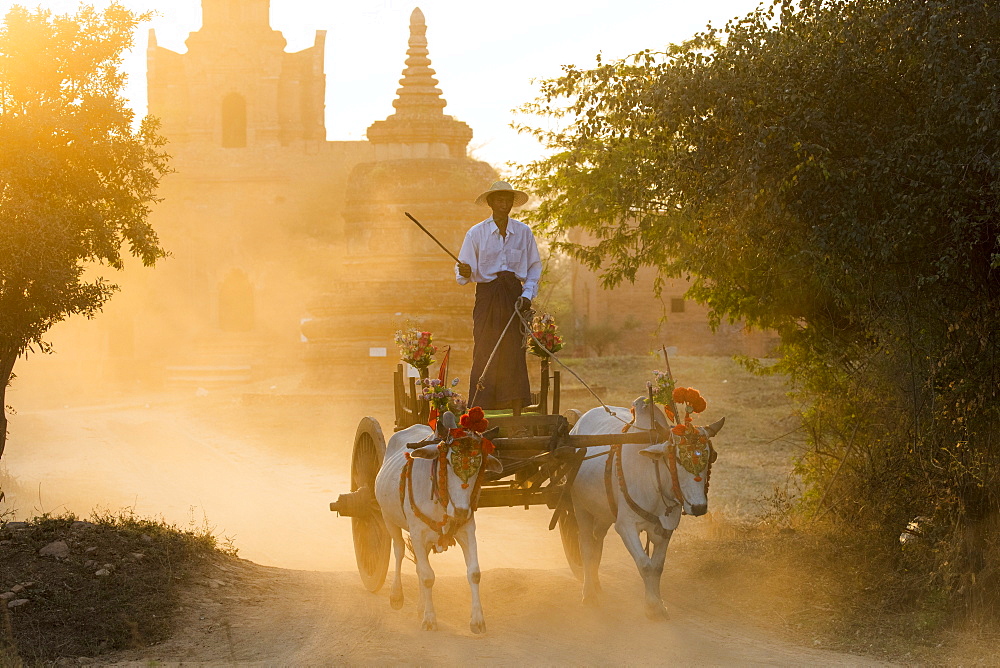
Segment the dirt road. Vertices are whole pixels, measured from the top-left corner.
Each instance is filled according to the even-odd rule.
[[[672,619],[664,623],[647,622],[642,613],[640,579],[619,540],[609,536],[602,573],[605,592],[604,606],[595,610],[579,605],[580,588],[563,561],[557,533],[548,531],[545,510],[489,509],[478,514],[487,634],[475,637],[468,629],[469,597],[460,550],[454,549],[433,561],[438,577],[434,593],[440,628],[437,633],[420,632],[415,603],[417,591],[412,562],[404,563],[406,604],[401,611],[390,610],[386,590],[373,595],[363,589],[354,569],[349,522],[329,512],[328,503],[348,487],[346,470],[351,437],[349,426],[338,427],[329,407],[270,410],[248,408],[237,393],[194,397],[190,392],[75,405],[28,393],[19,397],[5,464],[18,487],[7,495],[22,516],[69,510],[85,516],[95,507],[133,507],[138,514],[159,516],[183,526],[208,522],[233,540],[247,562],[221,571],[187,598],[183,631],[164,645],[117,657],[119,661],[244,662],[271,664],[597,664],[859,665],[873,663],[868,659],[789,644],[745,618],[738,609],[710,609],[699,603],[699,578],[669,558],[663,590]],[[671,551],[682,557],[686,540],[700,529],[693,523],[686,538],[683,523]]]

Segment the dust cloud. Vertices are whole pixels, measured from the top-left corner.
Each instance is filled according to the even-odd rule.
[[[332,400],[328,394],[304,392],[301,374],[222,388],[116,386],[105,383],[82,393],[48,375],[37,358],[26,365],[10,398],[17,408],[5,457],[7,502],[18,518],[64,511],[87,517],[94,508],[123,509],[198,530],[206,525],[233,542],[246,562],[240,586],[228,587],[218,606],[199,612],[165,645],[126,656],[124,660],[261,661],[280,663],[385,663],[406,660],[418,663],[680,663],[819,665],[870,664],[870,660],[788,644],[782,614],[830,603],[801,586],[808,578],[806,565],[775,560],[775,571],[766,574],[746,570],[738,557],[712,552],[711,543],[730,534],[721,512],[710,518],[685,518],[669,552],[662,590],[672,621],[657,625],[642,616],[642,584],[630,557],[613,531],[607,538],[601,572],[604,595],[600,609],[580,605],[581,587],[565,563],[558,531],[547,531],[550,512],[545,507],[481,509],[476,516],[488,632],[484,638],[468,632],[469,593],[462,554],[456,547],[431,560],[438,579],[433,592],[441,629],[431,642],[419,630],[414,565],[404,561],[404,610],[389,609],[387,587],[374,596],[364,590],[356,571],[350,520],[328,511],[328,503],[349,489],[349,467],[354,431],[362,415],[372,414],[390,434],[392,417],[383,402]],[[747,492],[727,476],[760,467],[752,448],[733,443],[724,449],[713,485],[713,503],[724,509]],[[223,623],[232,636],[210,632]]]
[[[184,528],[211,528],[220,539],[230,539],[244,558],[269,566],[326,571],[355,569],[350,520],[329,511],[328,504],[350,488],[350,454],[357,420],[373,407],[332,401],[323,394],[290,396],[248,391],[256,388],[201,390],[191,388],[127,393],[120,390],[99,396],[52,391],[59,384],[43,382],[43,374],[23,374],[10,397],[18,411],[11,421],[11,439],[3,462],[13,483],[6,502],[18,518],[70,512],[85,518],[95,509],[128,509],[141,516],[158,517]],[[547,510],[484,509],[479,515],[481,552],[496,566],[509,562],[512,553],[525,568],[565,567],[557,532],[547,532]],[[460,551],[450,551],[437,560],[445,572],[465,573]],[[298,377],[267,381],[267,389],[297,382]],[[391,434],[391,416],[381,416],[382,428]]]

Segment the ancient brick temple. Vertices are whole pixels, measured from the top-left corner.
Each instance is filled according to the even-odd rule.
[[[152,220],[172,256],[126,291],[110,316],[113,357],[130,373],[142,368],[169,381],[202,384],[274,374],[305,360],[316,383],[337,377],[379,374],[388,384],[397,360],[392,333],[405,322],[433,330],[439,342],[453,344],[457,372],[470,363],[472,290],[455,284],[452,261],[403,216],[406,210],[432,228],[456,253],[466,229],[489,214],[472,202],[496,177],[493,168],[466,155],[472,129],[444,113],[445,104],[429,59],[424,16],[418,8],[411,14],[409,46],[393,114],[368,128],[368,141],[325,141],[324,31],[317,31],[314,46],[295,53],[285,52],[286,40],[269,24],[269,0],[203,0],[203,26],[188,37],[186,54],[159,47],[151,30],[148,51],[149,113],[161,119],[175,173],[165,178]]]
[[[452,374],[464,378],[471,361],[471,313],[475,290],[455,284],[452,261],[403,216],[407,211],[433,229],[445,245],[458,252],[466,229],[490,213],[472,202],[497,176],[492,166],[469,158],[470,126],[443,113],[446,105],[431,65],[423,13],[413,10],[405,64],[391,115],[370,125],[366,141],[326,141],[325,125],[324,31],[317,31],[314,45],[296,53],[285,52],[286,40],[269,25],[269,0],[202,0],[203,26],[187,38],[185,54],[162,48],[151,30],[147,55],[149,112],[161,120],[174,172],[164,179],[151,220],[171,255],[152,271],[137,269],[115,277],[124,286],[96,323],[70,320],[57,335],[57,363],[79,365],[81,373],[61,377],[136,379],[200,386],[288,375],[302,378],[317,388],[351,388],[359,378],[377,395],[388,395],[397,357],[392,334],[406,323],[433,331],[439,344],[453,346]],[[647,352],[663,340],[688,354],[746,351],[750,342],[734,333],[729,337],[709,337],[704,312],[674,295],[669,336],[656,329],[660,312],[651,301],[651,280],[610,293],[602,290],[593,274],[576,266],[573,273],[575,330],[585,331],[595,323],[617,322],[621,331],[606,353]],[[646,319],[622,324],[614,308],[624,298]],[[593,353],[590,345],[576,345],[571,354]]]

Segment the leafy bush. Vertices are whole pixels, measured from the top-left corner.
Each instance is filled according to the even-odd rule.
[[[803,405],[812,448],[797,463],[807,485],[802,508],[808,517],[830,519],[839,531],[861,532],[880,558],[889,553],[914,588],[932,587],[951,603],[980,609],[995,595],[1000,477],[1000,117],[995,85],[1000,75],[1000,4],[976,0],[783,0],[659,53],[650,51],[588,70],[568,66],[562,76],[542,83],[540,98],[525,111],[560,119],[540,129],[525,128],[552,148],[550,157],[524,167],[520,178],[544,199],[533,220],[558,236],[575,227],[586,229],[594,245],[560,245],[613,283],[633,277],[640,266],[656,266],[664,277],[692,276],[688,296],[710,306],[714,323],[739,320],[779,332],[782,342],[777,372],[787,373]],[[897,538],[909,519],[926,516],[937,529],[918,554],[901,552]]]

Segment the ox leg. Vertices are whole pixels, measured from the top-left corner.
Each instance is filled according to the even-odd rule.
[[[612,524],[608,523],[598,526],[595,521],[595,526],[593,535],[594,557],[594,564],[593,581],[597,592],[602,592],[598,570],[602,559],[604,542],[607,533]]]
[[[471,610],[470,629],[475,634],[485,633],[486,628],[480,596],[480,587],[481,573],[479,563],[474,521],[470,520],[455,536],[463,551],[467,568],[467,577],[470,587],[472,603]]]
[[[666,611],[663,605],[659,589],[660,577],[662,573],[663,561],[661,557],[658,566],[646,553],[643,547],[639,530],[635,524],[619,522],[616,525],[616,530],[632,557],[643,580],[645,587],[645,611],[648,618],[655,619],[662,619],[666,617]],[[665,556],[666,543],[664,540],[662,550]],[[659,549],[660,543],[657,543],[654,549]]]
[[[429,554],[431,547],[431,540],[420,540],[419,545],[414,541],[414,550],[421,595],[422,625],[422,630],[437,630],[436,616],[432,600],[432,589],[435,579],[435,575],[429,563]]]
[[[592,514],[584,510],[579,510],[576,515],[578,527],[578,533],[584,574],[583,595],[583,605],[594,606],[599,604],[599,594],[601,590],[598,573],[603,549],[603,543],[608,527],[598,528],[596,520]]]
[[[656,536],[652,542],[654,547],[650,560],[649,575],[644,577],[646,588],[646,614],[651,619],[668,619],[669,615],[663,603],[660,588],[662,574],[664,569],[665,557],[672,535],[672,531],[666,531],[664,536]]]
[[[401,573],[402,563],[405,553],[405,545],[401,528],[391,524],[388,528],[392,539],[395,559],[395,573],[393,582],[390,589],[390,604],[393,609],[400,609],[403,605],[404,599],[401,578]]]

